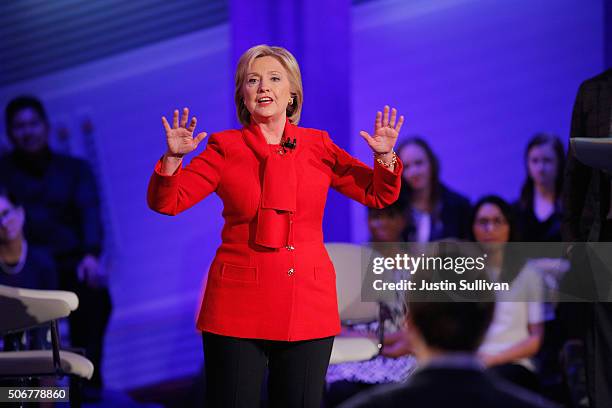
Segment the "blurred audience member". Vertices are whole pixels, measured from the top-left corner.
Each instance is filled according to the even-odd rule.
[[[480,199],[475,205],[472,220],[472,231],[474,240],[480,244],[487,255],[487,273],[492,281],[508,282],[517,299],[526,298],[531,301],[519,301],[513,298],[506,301],[497,301],[495,315],[479,351],[482,359],[492,372],[523,387],[533,390],[539,390],[539,382],[535,372],[535,366],[531,359],[540,349],[544,328],[543,304],[539,300],[543,298],[542,278],[538,271],[515,255],[510,256],[508,247],[503,245],[516,237],[516,230],[510,205],[498,196],[487,196]]]
[[[402,191],[400,197],[407,204],[407,224],[403,235],[406,240],[412,242],[426,242],[449,238],[467,239],[469,235],[470,202],[467,198],[453,191],[440,182],[439,176],[440,170],[439,162],[427,142],[417,136],[401,142],[397,150],[398,155],[404,166],[402,182]]]
[[[341,405],[341,408],[388,408],[395,407],[428,408],[467,407],[474,408],[528,408],[553,406],[538,396],[486,373],[476,355],[476,351],[485,334],[493,316],[495,305],[491,302],[419,302],[408,299],[409,309],[407,332],[421,367],[410,378],[407,383],[381,386],[360,394]]]
[[[592,293],[610,293],[612,282],[609,273],[609,265],[594,266],[602,263],[585,253],[585,245],[579,242],[612,242],[612,178],[609,172],[588,166],[578,160],[572,148],[568,150],[563,197],[564,217],[562,227],[564,241],[576,243],[570,253],[573,267],[567,277],[566,283],[569,288],[586,285],[590,286],[594,283],[589,276],[594,272],[597,276],[597,284]],[[612,406],[612,376],[610,368],[612,364],[612,302],[564,303],[560,316],[568,337],[582,338],[586,347],[587,379],[589,401],[592,408],[607,408]],[[608,69],[594,77],[586,80],[580,85],[574,104],[571,125],[571,138],[604,138],[609,139],[612,134],[612,69]],[[603,273],[596,273],[597,268],[606,271]],[[607,245],[598,245],[603,250]]]
[[[399,333],[404,328],[405,310],[404,298],[401,290],[392,294],[393,298],[383,303],[382,307],[388,311],[388,318],[385,322],[384,333],[384,347],[380,355],[371,360],[360,362],[350,362],[330,365],[327,372],[326,379],[328,386],[325,396],[326,407],[334,407],[359,392],[368,389],[377,384],[401,382],[406,380],[415,367],[415,359],[411,356],[407,356],[404,349],[406,338]],[[404,207],[400,200],[383,209],[368,208],[368,225],[372,241],[378,254],[382,256],[395,256],[401,249],[399,244],[402,240],[402,232],[405,227]],[[341,336],[350,336],[354,335],[375,336],[378,330],[378,321],[368,324],[359,324],[343,329]],[[392,279],[398,281],[404,277],[401,272],[398,271]]]
[[[524,242],[558,242],[562,241],[561,232],[562,211],[561,204],[561,196],[563,185],[563,178],[565,163],[565,154],[563,144],[555,134],[539,133],[532,137],[527,146],[525,153],[525,163],[527,176],[522,188],[520,198],[514,205],[520,240]],[[560,374],[559,357],[562,345],[559,323],[555,317],[554,305],[545,303],[545,333],[541,349],[536,358],[538,362],[541,381],[545,387],[544,391],[549,397],[558,399],[562,397],[559,390],[562,380]],[[555,247],[550,246],[539,246],[533,248],[532,257],[559,257],[562,251]]]
[[[29,246],[24,237],[23,228],[25,213],[23,207],[19,205],[17,201],[7,190],[0,188],[0,285],[33,289],[45,289],[50,290],[57,289],[57,278],[54,264],[52,258],[43,250],[34,246]],[[34,328],[22,334],[12,334],[4,337],[4,351],[35,349],[45,348],[48,344],[46,340],[47,328]]]
[[[79,308],[70,315],[70,331],[72,346],[84,348],[87,356],[95,365],[94,377],[89,384],[94,391],[102,388],[101,367],[103,337],[111,313],[111,303],[105,277],[98,260],[102,249],[102,231],[99,196],[94,176],[90,167],[85,161],[56,153],[51,150],[48,143],[50,126],[45,109],[39,100],[30,96],[21,96],[10,101],[6,107],[5,120],[8,137],[14,149],[11,153],[0,157],[0,184],[6,186],[22,204],[27,215],[25,222],[25,234],[29,243],[43,247],[52,254],[58,272],[60,288],[76,292],[80,301]]]
[[[525,154],[527,176],[522,188],[520,198],[515,205],[517,226],[520,240],[527,242],[540,242],[544,241],[561,242],[560,228],[562,215],[560,202],[563,183],[563,179],[565,155],[563,145],[557,136],[544,133],[538,133],[529,141]]]

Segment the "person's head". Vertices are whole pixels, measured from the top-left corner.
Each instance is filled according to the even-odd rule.
[[[8,242],[13,240],[22,238],[23,234],[24,214],[24,208],[16,201],[15,197],[4,188],[0,186],[0,244]]]
[[[239,121],[245,126],[249,125],[252,117],[259,121],[268,120],[275,117],[287,117],[290,122],[297,125],[300,119],[303,101],[303,90],[300,69],[295,57],[286,48],[263,45],[258,45],[249,49],[240,57],[235,74],[235,102]]]
[[[412,344],[418,357],[422,357],[427,353],[454,353],[458,352],[475,353],[483,340],[492,319],[495,306],[494,302],[489,301],[477,302],[421,302],[409,298],[407,322]]]
[[[398,200],[389,206],[382,209],[368,208],[368,226],[370,233],[372,242],[402,242],[402,233],[406,225],[406,221],[404,211],[404,206],[401,200]]]
[[[397,148],[397,154],[404,167],[402,177],[406,186],[409,191],[416,191],[423,190],[428,188],[433,190],[439,182],[439,163],[437,158],[428,144],[425,140],[419,137],[412,137],[401,142]]]
[[[488,195],[477,201],[473,208],[471,220],[471,227],[472,237],[476,242],[485,243],[504,243],[516,240],[515,234],[516,230],[513,219],[512,210],[509,204],[503,198],[493,195]]]
[[[530,140],[525,151],[524,157],[527,176],[522,188],[521,195],[521,204],[525,206],[530,206],[533,202],[534,186],[538,185],[554,189],[556,199],[560,197],[563,183],[563,177],[565,157],[564,147],[558,136],[545,133],[536,133]]]
[[[7,134],[11,142],[16,149],[29,153],[36,153],[46,148],[48,144],[49,124],[47,115],[43,105],[39,99],[31,96],[20,96],[11,100],[7,105],[5,109],[5,119]]]

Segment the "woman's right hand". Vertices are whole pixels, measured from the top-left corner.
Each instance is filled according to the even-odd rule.
[[[184,108],[179,125],[179,111],[175,110],[173,114],[173,127],[170,126],[165,116],[162,116],[162,122],[166,132],[167,150],[165,156],[180,159],[187,154],[195,150],[203,139],[207,136],[207,132],[201,132],[195,137],[193,136],[197,121],[196,116],[192,117],[187,128],[189,108]]]
[[[381,351],[382,355],[387,357],[396,358],[415,353],[410,337],[410,335],[407,328],[403,328],[396,332],[385,334],[383,341],[383,347]]]

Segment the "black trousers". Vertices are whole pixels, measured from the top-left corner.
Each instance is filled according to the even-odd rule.
[[[110,294],[107,288],[91,288],[83,284],[70,288],[76,293],[79,298],[79,308],[69,315],[70,337],[72,346],[84,349],[87,357],[94,365],[94,371],[92,379],[84,382],[87,385],[96,388],[103,388],[102,362],[104,345],[104,339],[107,326],[111,315],[112,307]]]
[[[102,364],[104,339],[107,326],[109,322],[112,310],[112,305],[110,293],[107,287],[92,288],[77,279],[76,271],[79,259],[74,258],[58,260],[58,268],[60,272],[60,289],[72,291],[76,293],[79,299],[79,307],[69,315],[70,337],[72,347],[83,349],[87,358],[94,364],[94,371],[92,379],[85,382],[86,385],[96,388],[103,388]]]
[[[206,408],[256,408],[260,406],[262,384],[267,368],[268,376],[268,399],[270,408],[320,408],[325,381],[325,377],[333,343],[333,337],[292,342],[237,338],[203,332],[206,378]]]
[[[505,380],[536,393],[540,393],[540,387],[539,380],[536,374],[522,365],[514,363],[505,364],[494,366],[487,369],[488,372]]]

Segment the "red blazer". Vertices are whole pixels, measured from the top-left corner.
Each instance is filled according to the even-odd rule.
[[[215,191],[224,204],[223,215],[225,222],[222,232],[222,242],[210,267],[206,291],[197,324],[199,330],[235,337],[291,341],[319,338],[338,334],[340,330],[334,268],[323,244],[322,222],[327,194],[330,186],[345,195],[370,207],[382,208],[394,202],[399,195],[402,166],[398,163],[393,172],[377,164],[370,168],[334,144],[326,132],[287,124],[286,129],[298,136],[298,147],[294,155],[297,184],[297,205],[292,218],[292,243],[286,247],[273,249],[254,244],[254,235],[262,187],[262,166],[255,153],[245,141],[244,130],[230,130],[211,135],[206,148],[185,167],[168,177],[160,173],[161,162],[157,163],[149,184],[147,199],[150,208],[163,214],[175,215],[189,208]],[[360,279],[358,270],[354,279]]]

